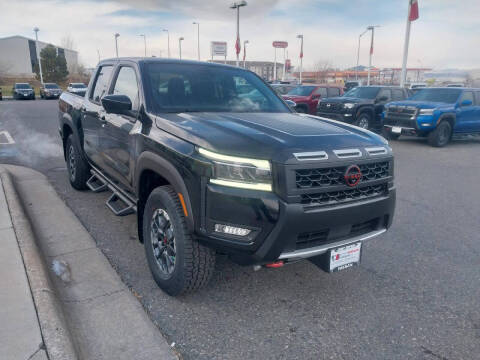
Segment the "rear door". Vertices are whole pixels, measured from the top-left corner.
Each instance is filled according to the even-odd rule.
[[[105,64],[100,66],[97,70],[94,81],[89,93],[84,102],[82,110],[82,127],[84,135],[84,151],[94,165],[103,170],[104,165],[102,160],[100,144],[101,131],[105,123],[105,117],[106,113],[101,105],[101,98],[107,93],[109,82],[113,68],[113,64]]]
[[[458,132],[471,132],[475,131],[476,119],[477,111],[478,107],[476,105],[473,91],[463,91],[458,102],[456,113],[456,121],[455,130]],[[462,105],[462,101],[468,100],[473,103],[470,105]]]
[[[134,139],[130,134],[137,121],[140,103],[139,82],[138,73],[136,69],[136,65],[132,63],[122,63],[116,69],[111,86],[109,90],[109,94],[128,96],[132,104],[132,110],[127,114],[105,114],[106,122],[103,131],[102,155],[105,166],[105,171],[109,174],[111,178],[119,181],[121,186],[127,191],[131,190],[133,171],[133,158],[135,146]]]

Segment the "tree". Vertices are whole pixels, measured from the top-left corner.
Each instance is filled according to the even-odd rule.
[[[326,60],[320,60],[322,61],[317,61],[314,65],[314,69],[316,81],[320,83],[322,83],[327,82],[328,74],[329,71],[332,70],[332,66],[330,61]]]
[[[57,50],[53,45],[48,45],[40,51],[40,55],[42,68],[43,82],[51,82],[60,83],[65,81],[68,75],[67,65],[65,57],[63,53],[57,54]],[[37,79],[40,79],[38,65],[36,65],[34,69],[37,75]]]

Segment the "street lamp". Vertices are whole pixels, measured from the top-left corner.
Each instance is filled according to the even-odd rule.
[[[237,31],[236,50],[236,65],[238,68],[239,64],[239,60],[240,46],[239,24],[239,17],[240,7],[245,6],[247,6],[247,2],[244,0],[236,2],[235,2],[229,7],[232,9],[237,9]]]
[[[39,71],[41,83],[43,84],[43,75],[42,71],[41,60],[38,49],[39,45],[38,44],[38,33],[39,29],[40,28],[36,27],[32,30],[35,32],[36,40],[36,53],[39,66]]]
[[[163,29],[163,32],[167,32],[167,42],[168,40],[167,45],[168,43],[167,47],[168,45],[168,58],[170,58],[170,49],[169,34],[169,30],[167,29]]]
[[[376,26],[369,26],[368,25],[367,30],[371,30],[371,42],[369,59],[369,63],[367,81],[367,86],[371,85],[370,84],[370,77],[372,58],[373,52],[374,34],[374,29],[375,27],[379,27],[379,25],[374,25]]]
[[[357,57],[356,67],[355,72],[355,77],[357,81],[358,79],[358,72],[359,62],[360,48],[360,44],[361,38],[368,30],[367,28],[365,31],[360,34],[358,40]]]
[[[184,37],[179,37],[178,42],[179,40],[179,58],[182,59],[181,44],[182,40],[184,40]]]
[[[194,22],[191,24],[197,25],[197,51],[198,59],[200,62],[200,39],[199,28],[200,24],[198,22]]]
[[[243,44],[244,51],[243,60],[243,67],[246,68],[246,44],[250,43],[249,42],[249,40],[245,40]]]
[[[144,34],[140,34],[137,36],[143,37],[144,39],[144,55],[146,58],[147,54],[146,38],[146,35]]]
[[[114,34],[115,38],[116,54],[117,59],[119,57],[118,52],[118,44],[117,40],[120,35],[119,33],[116,33]]]
[[[303,35],[299,34],[301,35],[297,35],[297,38],[301,39],[301,48],[299,58],[300,56],[300,84],[302,84],[302,80],[303,62]]]

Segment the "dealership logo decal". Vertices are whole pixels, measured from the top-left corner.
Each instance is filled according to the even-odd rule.
[[[347,168],[345,172],[344,177],[346,184],[350,187],[355,187],[360,181],[362,177],[362,174],[360,168],[356,165],[352,165]]]

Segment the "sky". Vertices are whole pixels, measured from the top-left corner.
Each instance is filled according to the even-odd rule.
[[[236,12],[229,8],[232,2],[228,0],[43,0],[0,0],[0,37],[15,35],[34,37],[32,29],[36,26],[40,28],[39,39],[60,46],[63,38],[68,37],[72,39],[82,64],[88,67],[94,67],[100,58],[115,57],[114,33],[119,33],[118,44],[120,56],[144,56],[144,40],[137,34],[146,34],[147,56],[167,57],[167,33],[163,29],[169,29],[171,57],[178,57],[178,39],[181,35],[185,39],[182,44],[182,58],[197,59],[197,28],[192,22],[200,22],[200,54],[202,60],[210,59],[210,41],[228,41],[228,59],[235,60]],[[289,41],[288,54],[294,66],[298,65],[300,45],[297,35],[304,34],[304,70],[313,70],[318,63],[327,63],[339,69],[355,66],[359,34],[369,25],[380,25],[375,32],[373,65],[379,67],[401,67],[408,4],[408,0],[248,0],[248,5],[240,9],[240,33],[241,41],[247,40],[247,59],[273,61],[274,55],[273,40]],[[480,67],[479,19],[480,9],[480,0],[418,0],[420,18],[412,23],[408,67],[428,67],[436,69],[457,68],[468,69]],[[364,34],[361,43],[360,64],[368,65],[370,34]],[[283,52],[280,48],[277,53],[278,60],[283,60]]]

